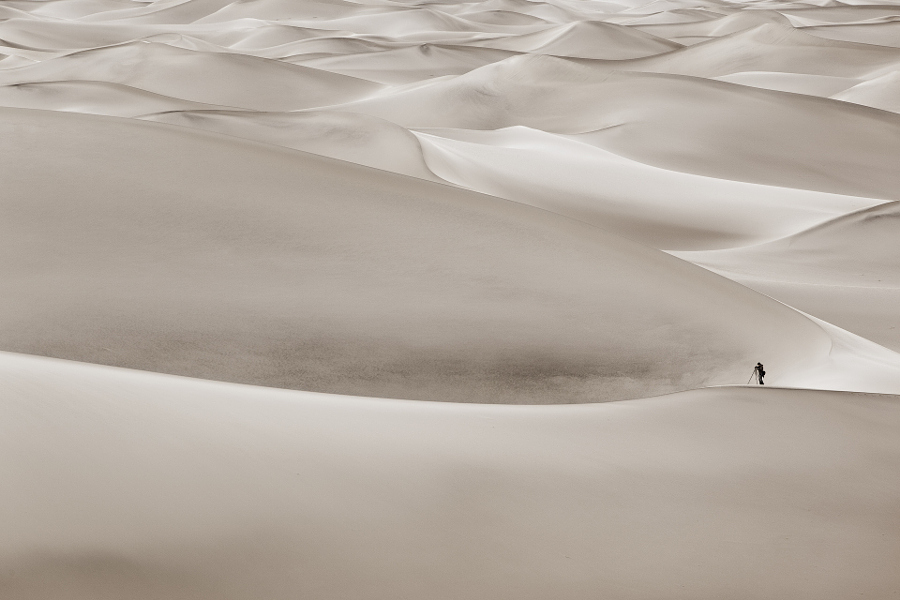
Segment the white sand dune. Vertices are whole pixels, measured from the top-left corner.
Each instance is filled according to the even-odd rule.
[[[516,51],[594,59],[619,60],[645,57],[671,51],[681,47],[681,45],[629,28],[609,23],[580,21],[524,35],[504,37],[474,44],[480,46]]]
[[[86,22],[108,22],[112,21],[122,24],[186,24],[196,22],[233,3],[233,0],[176,0],[142,3],[137,6],[129,6],[130,3],[118,3],[104,10],[94,12],[79,19]],[[59,3],[48,3],[52,5]]]
[[[900,64],[900,50],[881,46],[823,39],[782,24],[768,23],[754,28],[718,38],[665,55],[636,60],[631,69],[706,77],[724,76],[743,71],[801,72],[810,74],[843,77],[858,77],[898,68]]]
[[[380,87],[370,82],[296,65],[291,65],[246,55],[195,52],[157,43],[143,41],[76,53],[30,66],[0,72],[0,84],[11,84],[73,80],[118,83],[179,99],[231,107],[261,110],[293,110],[341,103],[374,93]],[[239,88],[233,85],[234,80],[244,82]]]
[[[467,406],[340,397],[230,385],[3,353],[0,357],[0,449],[0,471],[11,493],[0,496],[5,531],[0,541],[0,594],[11,600],[189,599],[394,597],[527,599],[604,597],[652,599],[788,598],[826,600],[859,596],[890,599],[898,588],[895,567],[900,557],[897,516],[900,398],[784,389],[718,388],[624,403],[558,407]]]
[[[900,11],[897,6],[890,2],[880,7],[877,2],[850,6],[841,4],[818,6],[806,6],[786,9],[783,14],[795,25],[801,26],[822,25],[870,24],[893,20],[900,16]]]
[[[895,238],[900,217],[900,202],[892,202],[847,214],[787,238],[766,244],[714,253],[710,257],[719,256],[736,266],[739,259],[743,265],[740,271],[750,274],[760,275],[764,273],[772,277],[807,283],[823,283],[849,285],[874,285],[880,282],[887,286],[900,286],[900,254],[896,253]]]
[[[900,350],[900,313],[896,309],[900,302],[900,255],[897,251],[897,231],[900,218],[900,204],[894,202],[846,215],[782,240],[751,247],[713,252],[678,253],[683,257],[735,279],[751,287],[895,350]]]
[[[454,78],[349,104],[341,109],[377,116],[412,128],[442,127],[446,128],[495,129],[519,125],[560,133],[585,134],[579,139],[641,162],[668,169],[740,181],[886,199],[898,198],[900,171],[894,168],[900,149],[900,120],[895,115],[836,101],[750,88],[696,78],[637,73],[613,73],[594,64],[544,56],[514,57]]]
[[[417,44],[410,47],[366,53],[346,53],[333,57],[314,58],[301,63],[306,66],[386,84],[402,84],[416,82],[451,75],[460,75],[481,67],[513,56],[514,52],[484,48],[471,48],[449,45]],[[298,62],[294,56],[294,64]]]
[[[657,36],[691,45],[700,42],[741,32],[767,24],[791,25],[788,17],[775,10],[754,10],[750,11],[741,11],[715,18],[669,24],[641,25],[639,29]]]
[[[94,81],[76,81],[56,81],[14,84],[0,87],[0,106],[15,108],[27,108],[64,111],[113,116],[132,117],[169,111],[208,110],[221,109],[225,107],[194,102],[148,92],[126,85]]]
[[[703,249],[739,246],[784,237],[861,207],[868,207],[882,201],[717,179],[657,168],[633,161],[572,139],[522,127],[491,131],[433,130],[417,134],[423,144],[427,165],[438,176],[459,186],[544,208],[597,226],[611,229],[653,247],[665,249]]]
[[[123,26],[119,24],[99,23],[94,24],[65,20],[31,18],[11,18],[0,23],[0,38],[5,42],[38,49],[69,52],[80,50],[87,50],[129,42],[133,40],[160,33],[160,29],[143,26]]]
[[[900,598],[900,107],[900,4],[895,0],[511,0],[399,2],[392,0],[4,0],[0,10],[0,600],[339,600],[344,599],[887,600]],[[766,386],[746,385],[758,360],[765,364]]]
[[[280,113],[241,112],[205,110],[199,111],[173,111],[144,116],[148,120],[201,129],[321,155],[392,172],[434,181],[445,182],[433,173],[425,161],[419,141],[410,131],[390,122],[360,114],[320,111],[312,112]],[[0,102],[2,102],[2,88],[0,88]]]
[[[467,21],[492,25],[498,24],[507,25],[525,26],[544,25],[549,24],[546,20],[538,17],[510,10],[477,10],[471,11],[454,12],[454,14],[461,16]]]
[[[840,41],[864,43],[900,48],[900,22],[893,21],[884,23],[857,25],[817,27],[804,28],[805,31],[818,37]]]
[[[579,9],[585,7],[586,3],[546,2],[536,2],[529,0],[487,0],[487,1],[472,5],[462,5],[462,14],[468,14],[472,12],[498,10],[536,17],[549,23],[556,24],[566,23],[583,20],[592,11],[583,12]],[[591,6],[602,12],[607,5],[600,2],[594,2]],[[448,8],[452,11],[452,4]]]
[[[258,29],[230,45],[230,49],[249,53],[266,58],[273,58],[295,62],[305,59],[320,58],[389,50],[401,44],[387,44],[383,41],[328,35],[318,35],[302,38],[311,30],[296,28],[283,28],[302,31],[299,35],[292,32],[270,31],[268,27]],[[285,40],[282,44],[274,42]]]
[[[0,17],[4,20],[22,18],[30,18],[29,13],[18,8],[14,7],[8,3],[0,6]]]
[[[900,69],[873,79],[865,81],[832,96],[833,98],[847,102],[850,102],[896,113],[900,113]]]
[[[375,44],[364,40],[346,38],[335,38],[340,32],[327,31],[311,28],[275,23],[258,22],[252,27],[241,27],[211,28],[205,35],[212,41],[218,40],[235,50],[255,54],[259,51],[267,51],[290,44],[325,38],[329,53],[339,53],[338,46],[350,46],[343,51],[355,52],[371,50]],[[334,41],[328,42],[329,38]]]
[[[499,33],[526,32],[541,25],[504,25],[477,23],[429,8],[410,8],[383,9],[380,11],[367,14],[354,14],[344,17],[330,19],[326,21],[319,20],[299,21],[309,23],[313,22],[325,29],[334,29],[363,34],[381,35],[401,38],[418,39],[427,34],[467,34],[461,37],[470,38],[472,34]]]
[[[5,262],[5,279],[15,284],[4,300],[3,348],[11,350],[218,379],[314,390],[407,398],[535,402],[620,398],[713,383],[739,382],[752,358],[765,355],[774,373],[800,372],[828,359],[830,338],[807,318],[748,289],[624,238],[530,207],[416,179],[183,128],[71,114],[6,109],[4,145],[21,149],[3,165],[8,188],[4,240],[9,256],[34,256],[30,261]],[[49,158],[50,170],[38,176],[27,166]],[[95,164],[122,174],[115,179],[101,177]],[[888,370],[900,374],[900,357]]]
[[[862,81],[856,78],[813,75],[801,73],[764,72],[746,71],[714,78],[717,80],[773,90],[822,97],[832,97],[858,84]]]
[[[364,15],[396,14],[404,9],[389,2],[380,5],[376,2],[371,4],[336,0],[312,0],[300,3],[290,0],[255,0],[251,2],[221,2],[222,7],[196,20],[200,23],[223,23],[243,19],[249,19],[269,21],[302,20],[317,20],[332,22],[342,18]],[[416,24],[432,23],[427,16]],[[400,22],[408,22],[407,18],[400,18]],[[432,14],[427,9],[423,13]],[[408,16],[412,17],[414,13],[410,12]],[[420,14],[412,18],[421,18]],[[416,25],[410,22],[411,27]]]

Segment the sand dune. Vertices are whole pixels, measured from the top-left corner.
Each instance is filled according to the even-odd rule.
[[[113,21],[120,24],[184,24],[193,23],[233,3],[233,0],[173,0],[147,3],[143,6],[118,8],[112,8],[87,15],[81,19],[86,22],[97,21]]]
[[[850,102],[896,113],[900,113],[900,69],[867,81],[862,82],[852,87],[834,95],[832,97],[839,100]]]
[[[577,141],[527,128],[519,127],[495,131],[431,130],[418,134],[425,151],[425,160],[432,171],[445,180],[470,189],[544,208],[627,236],[653,247],[668,249],[693,249],[741,246],[786,236],[859,207],[868,207],[881,201],[717,179],[651,167]]]
[[[474,2],[367,0],[6,0],[0,4],[0,477],[0,594],[1,600],[562,599],[668,600],[900,598],[900,394],[900,86],[900,7],[895,0],[726,1],[714,0],[486,0]],[[765,388],[750,378],[757,360],[765,364]]]
[[[195,599],[368,597],[579,599],[586,597],[710,599],[726,597],[837,600],[856,595],[890,599],[896,590],[895,565],[900,558],[895,499],[898,485],[900,398],[780,389],[720,388],[624,403],[559,407],[468,406],[341,397],[230,385],[5,354],[0,355],[0,380],[6,391],[0,401],[0,471],[14,493],[0,496],[2,514],[9,515],[0,544],[0,593],[9,599]]]
[[[893,168],[900,149],[900,120],[894,115],[832,100],[792,95],[698,79],[655,74],[613,73],[594,65],[546,56],[513,57],[459,77],[346,105],[342,110],[362,112],[414,128],[432,127],[494,129],[519,125],[560,133],[585,134],[580,139],[629,158],[667,169],[741,181],[885,199],[896,199],[900,172]]]
[[[799,372],[827,359],[831,342],[818,326],[792,310],[708,272],[615,235],[533,208],[415,179],[187,129],[104,118],[7,109],[5,145],[26,149],[4,164],[7,187],[6,251],[35,257],[29,262],[7,261],[6,280],[16,282],[5,301],[4,347],[11,350],[218,379],[324,391],[410,398],[534,402],[604,399],[741,380],[752,357],[765,355],[776,373]],[[35,176],[26,166],[56,155],[50,175]],[[101,178],[93,165],[117,165],[118,179]],[[66,194],[60,197],[56,181],[67,181]]]
[[[418,39],[429,34],[446,33],[467,34],[461,37],[469,38],[474,33],[480,34],[489,33],[509,33],[515,31],[526,32],[536,26],[503,25],[476,23],[428,8],[398,8],[393,10],[384,10],[371,14],[355,14],[326,21],[315,21],[321,28],[349,31],[360,34],[370,34],[412,39]]]
[[[445,182],[432,172],[424,160],[419,140],[408,130],[384,120],[357,114],[320,111],[314,112],[285,113],[232,112],[205,110],[201,111],[172,111],[144,117],[148,120],[213,131],[237,137],[304,151],[384,170],[429,180]]]
[[[838,77],[797,73],[763,72],[747,71],[714,78],[722,81],[772,90],[822,97],[837,97],[834,95],[849,89],[861,82],[858,78]]]
[[[278,23],[266,23],[262,22],[253,27],[227,28],[223,30],[211,29],[212,35],[206,34],[214,40],[220,40],[235,50],[252,53],[261,50],[268,50],[289,44],[322,38],[331,39],[335,32],[321,30]],[[344,44],[353,43],[360,45],[365,49],[372,49],[372,44],[361,40],[351,40],[344,38]],[[351,47],[349,51],[361,51],[358,47]],[[329,44],[336,44],[340,42],[334,41]],[[329,49],[334,52],[333,45]]]
[[[318,19],[330,21],[361,14],[372,15],[396,13],[397,9],[388,3],[379,7],[376,2],[368,6],[364,3],[350,2],[342,0],[315,0],[299,3],[289,0],[255,0],[251,2],[223,2],[221,8],[198,19],[199,23],[223,23],[243,19],[266,20],[270,21]]]
[[[629,69],[706,77],[722,76],[744,71],[802,72],[810,74],[843,77],[859,77],[898,68],[900,64],[900,50],[880,46],[823,39],[782,24],[768,23],[751,29],[691,46],[667,55],[641,59]]]
[[[745,248],[714,252],[680,253],[682,257],[722,273],[751,287],[895,350],[900,350],[900,314],[896,309],[900,300],[900,257],[896,249],[897,224],[900,213],[897,201],[849,214],[779,241]]]
[[[536,17],[550,23],[557,24],[578,21],[584,18],[585,14],[579,10],[579,4],[557,2],[553,3],[527,0],[488,0],[473,6],[466,6],[464,14],[474,10],[479,11],[498,10]],[[599,10],[603,9],[602,3],[595,3]]]
[[[595,59],[617,60],[638,58],[668,52],[682,46],[639,31],[610,23],[596,22],[576,22],[524,35],[507,37],[475,43],[480,46],[516,51]]]
[[[220,109],[223,107],[179,99],[152,93],[121,84],[92,81],[51,81],[47,82],[14,84],[0,87],[0,106],[16,108],[28,108],[76,112],[102,115],[132,117],[167,111],[206,110]]]
[[[895,21],[883,23],[843,26],[812,27],[804,28],[807,32],[822,38],[843,41],[872,44],[900,48],[900,23]]]
[[[788,9],[784,11],[785,16],[790,19],[793,24],[804,26],[826,24],[847,24],[880,22],[886,20],[892,20],[900,16],[900,10],[894,5],[887,3],[881,7],[878,2],[853,6],[843,5],[805,6]]]
[[[467,11],[454,13],[462,16],[468,21],[477,23],[525,26],[545,25],[549,22],[538,17],[514,11],[506,10],[479,10],[471,12]]]
[[[657,36],[691,45],[702,41],[725,36],[756,28],[762,25],[769,24],[790,25],[789,18],[779,12],[772,10],[755,10],[751,11],[742,11],[712,19],[706,19],[669,24],[641,25],[639,29]]]
[[[251,53],[265,58],[292,59],[289,63],[299,60],[387,50],[397,45],[350,37],[343,37],[327,35],[309,35],[309,29],[302,29],[300,33],[276,31],[271,31],[266,26],[230,45],[231,49]],[[274,43],[283,39],[285,43]],[[301,29],[299,28],[284,28],[288,29]]]
[[[484,48],[473,48],[428,44],[419,44],[410,47],[366,53],[345,53],[335,57],[325,57],[303,61],[304,65],[332,72],[386,84],[402,84],[416,82],[451,75],[460,75],[475,69],[505,59],[515,54],[511,52]],[[292,62],[297,63],[296,56]]]
[[[69,52],[79,50],[85,50],[124,43],[158,33],[161,30],[144,26],[124,26],[117,24],[98,23],[94,24],[63,20],[47,19],[30,18],[12,18],[0,23],[0,37],[6,42],[38,49]]]
[[[73,80],[80,81],[100,81],[123,84],[150,92],[179,99],[231,107],[261,110],[292,110],[336,104],[371,94],[380,88],[376,84],[319,70],[236,54],[200,53],[177,48],[162,43],[137,42],[124,45],[81,52],[30,66],[0,72],[0,83],[11,84]],[[235,88],[232,81],[241,81],[245,84]]]
[[[844,215],[792,236],[766,244],[711,253],[710,261],[719,256],[723,262],[705,262],[710,265],[743,264],[741,271],[748,274],[767,275],[772,278],[811,283],[862,285],[877,287],[900,287],[900,258],[894,245],[900,214],[900,202],[891,202]]]

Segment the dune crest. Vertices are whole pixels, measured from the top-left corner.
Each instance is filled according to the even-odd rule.
[[[3,353],[0,360],[1,473],[17,493],[0,495],[1,514],[12,515],[0,540],[0,592],[16,600],[59,596],[84,600],[127,594],[129,598],[272,598],[359,596],[388,599],[400,594],[442,599],[463,597],[578,598],[600,593],[623,598],[759,598],[837,599],[859,593],[888,598],[896,588],[898,544],[894,498],[898,484],[900,397],[782,389],[716,388],[633,402],[561,407],[457,405],[344,397],[239,386]],[[767,575],[760,583],[746,582],[760,571]]]

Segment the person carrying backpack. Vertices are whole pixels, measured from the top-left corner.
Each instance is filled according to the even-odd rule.
[[[762,362],[758,362],[754,369],[754,373],[757,378],[759,385],[764,385],[764,379],[765,373]]]

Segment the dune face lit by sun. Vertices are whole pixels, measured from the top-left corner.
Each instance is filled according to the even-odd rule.
[[[2,600],[499,599],[900,599],[900,311],[900,6],[889,1],[557,0],[416,1],[366,0],[5,0],[0,5],[0,476],[0,592]],[[743,388],[757,361],[765,363],[766,387]]]

